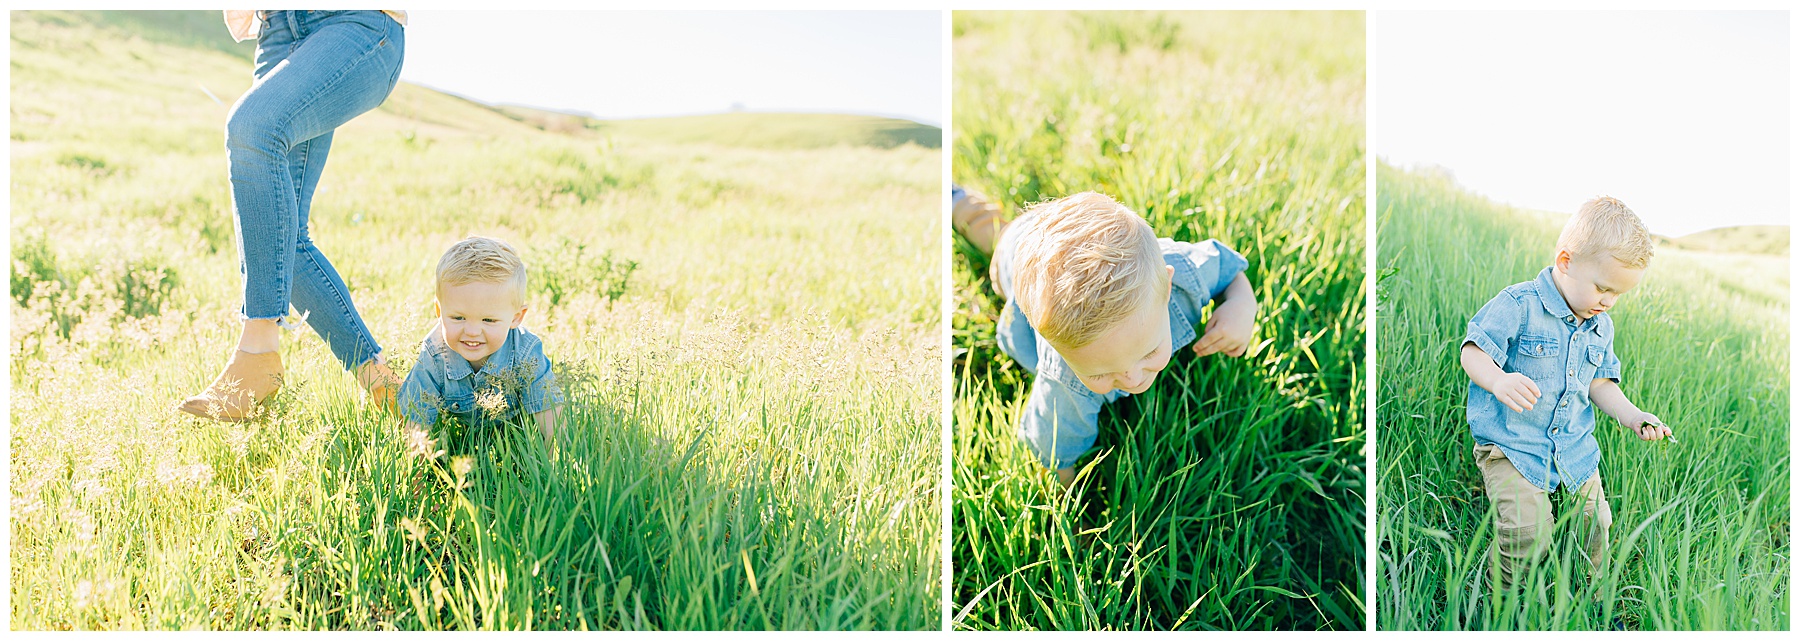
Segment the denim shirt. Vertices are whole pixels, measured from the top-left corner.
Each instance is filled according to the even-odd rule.
[[[489,357],[480,371],[474,370],[468,361],[447,346],[440,326],[434,326],[422,342],[418,360],[409,373],[398,395],[401,414],[410,422],[432,426],[443,413],[448,413],[471,425],[510,421],[521,416],[546,410],[563,402],[563,395],[557,386],[540,339],[522,327],[510,329],[502,347]]]
[[[1482,307],[1470,321],[1464,344],[1474,343],[1505,371],[1519,373],[1531,378],[1542,394],[1531,410],[1522,413],[1511,410],[1488,391],[1470,382],[1466,415],[1476,443],[1497,445],[1525,480],[1548,492],[1560,485],[1573,491],[1597,472],[1600,456],[1594,433],[1595,419],[1589,396],[1591,382],[1602,377],[1622,382],[1621,364],[1612,348],[1615,327],[1605,311],[1584,321],[1574,315],[1552,280],[1552,268],[1546,267],[1535,280],[1508,287]]]
[[[1000,348],[1034,375],[1031,391],[1019,419],[1017,433],[1048,469],[1062,469],[1070,466],[1095,443],[1099,413],[1104,404],[1130,395],[1119,389],[1102,395],[1089,390],[1055,350],[1030,324],[1022,309],[1012,301],[1012,252],[1017,230],[1031,223],[1028,215],[1007,227],[995,251],[996,286],[1007,299],[998,323],[996,335]],[[1192,343],[1198,337],[1195,327],[1205,306],[1248,267],[1245,258],[1216,239],[1193,243],[1158,239],[1164,261],[1174,268],[1168,311],[1172,352]]]

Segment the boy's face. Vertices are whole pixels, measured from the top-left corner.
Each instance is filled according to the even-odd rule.
[[[1609,255],[1590,257],[1572,257],[1567,251],[1559,252],[1553,273],[1553,279],[1565,301],[1578,318],[1585,320],[1611,308],[1622,295],[1635,287],[1643,276],[1645,269],[1629,267]]]
[[[1158,373],[1166,367],[1172,355],[1172,340],[1167,309],[1169,291],[1166,287],[1156,300],[1161,304],[1145,304],[1132,314],[1104,332],[1095,340],[1080,348],[1057,347],[1057,352],[1087,388],[1102,395],[1119,389],[1137,395],[1149,389]]]
[[[526,313],[526,308],[519,304],[519,296],[511,282],[471,282],[458,285],[442,284],[436,305],[440,318],[444,341],[474,368],[479,369],[484,366],[488,358],[503,346],[509,330],[520,325]]]

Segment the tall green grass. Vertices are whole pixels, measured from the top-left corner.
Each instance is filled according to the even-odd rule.
[[[1614,347],[1624,364],[1623,389],[1636,404],[1670,424],[1680,444],[1648,444],[1602,413],[1596,417],[1602,476],[1615,518],[1606,573],[1590,582],[1577,544],[1567,534],[1568,509],[1562,509],[1550,561],[1519,579],[1524,588],[1494,595],[1487,580],[1491,518],[1465,417],[1467,379],[1456,358],[1470,316],[1504,287],[1534,278],[1548,262],[1562,221],[1497,205],[1462,190],[1444,176],[1410,173],[1383,166],[1378,169],[1380,243],[1379,334],[1377,625],[1383,629],[1785,629],[1789,627],[1788,268],[1786,256],[1720,255],[1659,248],[1643,281],[1610,312],[1618,328]]]
[[[408,439],[395,420],[373,410],[313,332],[288,333],[282,349],[289,381],[264,420],[239,425],[198,421],[172,411],[175,401],[206,386],[233,345],[239,287],[222,141],[225,112],[201,87],[229,102],[249,85],[249,59],[137,33],[85,14],[12,13],[12,96],[11,627],[27,629],[544,629],[935,628],[940,624],[940,495],[939,152],[915,147],[766,150],[626,137],[548,134],[462,100],[403,85],[385,105],[340,129],[313,211],[312,232],[350,284],[365,320],[404,373],[431,323],[432,267],[442,249],[471,232],[506,238],[522,250],[538,284],[526,324],[542,337],[568,399],[557,453],[521,429],[442,430],[433,444]],[[225,38],[214,11],[205,28]]]
[[[1145,216],[1161,236],[1190,241],[1218,237],[1245,255],[1261,307],[1254,347],[1243,359],[1178,354],[1152,390],[1103,412],[1099,440],[1072,492],[1064,493],[1013,433],[1030,378],[996,347],[992,333],[1001,302],[985,279],[986,259],[960,239],[954,267],[953,624],[962,629],[1298,629],[1363,627],[1363,192],[1363,25],[1361,13],[956,13],[955,20],[953,177],[995,199],[1013,217],[1027,204],[1090,189],[1107,193]]]

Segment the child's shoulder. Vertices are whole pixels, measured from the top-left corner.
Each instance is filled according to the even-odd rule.
[[[1175,288],[1189,292],[1203,301],[1210,299],[1225,288],[1236,276],[1248,269],[1248,260],[1219,239],[1209,239],[1197,242],[1188,242],[1159,238],[1158,243],[1162,251],[1164,263],[1172,268]]]
[[[448,352],[449,346],[443,339],[440,320],[431,324],[419,341],[420,350],[422,354],[440,354]]]
[[[540,346],[544,343],[540,337],[523,325],[508,330],[512,335],[509,339],[516,339],[521,341],[520,345],[536,345]]]
[[[1593,317],[1597,327],[1596,328],[1597,332],[1602,338],[1610,340],[1614,334],[1614,321],[1608,312],[1603,311],[1597,314]]]
[[[1536,280],[1521,282],[1505,287],[1490,300],[1490,304],[1505,301],[1517,304],[1539,299],[1540,293]]]
[[[508,343],[513,346],[515,353],[523,356],[543,358],[548,361],[543,341],[540,337],[522,325],[509,330]]]
[[[1183,241],[1158,237],[1158,244],[1166,262],[1174,265],[1184,259],[1196,265],[1200,265],[1216,261],[1240,261],[1244,260],[1236,250],[1222,240],[1211,238],[1194,242]]]
[[[1542,304],[1534,281],[1526,281],[1505,287],[1486,302],[1475,314],[1470,322],[1481,326],[1490,333],[1508,331],[1503,328],[1516,325],[1522,328],[1525,321],[1527,311],[1531,306]]]

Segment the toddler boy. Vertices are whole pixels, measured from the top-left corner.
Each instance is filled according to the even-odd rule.
[[[471,237],[453,245],[438,262],[435,309],[440,321],[424,338],[418,359],[399,391],[400,410],[405,419],[419,429],[429,428],[446,412],[469,424],[481,424],[515,419],[522,413],[533,416],[548,445],[553,444],[558,405],[563,401],[540,340],[521,325],[526,313],[527,267],[509,244],[492,238]]]
[[[1007,299],[996,331],[1000,348],[1035,376],[1018,428],[1019,436],[1065,487],[1074,480],[1074,464],[1096,441],[1098,413],[1105,403],[1147,391],[1176,350],[1192,344],[1195,353],[1241,356],[1249,345],[1258,304],[1245,274],[1246,259],[1217,240],[1190,243],[1158,238],[1144,219],[1108,196],[1088,191],[1039,204],[1011,223],[996,223],[997,209],[959,187],[953,187],[953,224],[983,252],[992,251],[991,274],[996,291]],[[1218,301],[1202,337],[1195,324],[1206,304]],[[991,247],[978,242],[998,235]]]
[[[1483,306],[1470,322],[1461,350],[1461,365],[1471,380],[1466,414],[1476,445],[1473,452],[1496,516],[1491,566],[1497,590],[1512,583],[1517,573],[1542,559],[1553,520],[1549,495],[1559,487],[1576,494],[1588,524],[1585,550],[1593,572],[1604,562],[1612,516],[1598,471],[1599,457],[1592,407],[1598,407],[1646,440],[1658,440],[1671,433],[1656,416],[1638,409],[1621,391],[1621,363],[1613,351],[1614,323],[1606,311],[1639,283],[1653,253],[1653,240],[1641,220],[1620,201],[1603,196],[1585,203],[1565,226],[1557,242],[1553,264],[1543,269],[1535,280],[1510,286]]]

